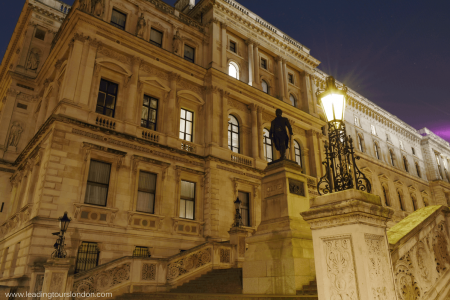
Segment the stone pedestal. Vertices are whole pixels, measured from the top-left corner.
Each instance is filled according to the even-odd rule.
[[[356,190],[348,190],[314,198],[311,204],[311,209],[301,214],[305,220],[310,222],[314,244],[314,251],[319,299],[352,299],[356,300],[377,299],[393,300],[397,299],[394,287],[391,262],[388,250],[388,242],[386,232],[386,224],[394,213],[392,209],[382,207],[380,197]]]
[[[245,254],[245,261],[243,265],[243,293],[248,294],[274,294],[295,295],[297,290],[301,290],[302,286],[315,279],[313,249],[311,232],[309,226],[300,216],[300,212],[305,211],[309,208],[307,185],[307,179],[301,172],[301,168],[295,162],[285,159],[269,164],[265,170],[266,174],[262,181],[261,223],[253,236],[247,238],[248,249]]]
[[[68,277],[69,270],[72,265],[71,262],[73,261],[70,259],[49,259],[46,264],[44,264],[45,269],[43,285],[42,286],[42,292],[46,297],[42,296],[41,298],[42,300],[47,299],[58,298],[57,296],[49,297],[48,293],[56,293],[61,294],[66,292],[66,288]]]
[[[237,268],[241,268],[243,267],[243,263],[245,259],[246,245],[246,238],[247,238],[249,234],[248,230],[244,229],[245,228],[232,227],[230,231],[228,232],[230,235],[230,242],[231,244],[236,246],[234,250],[235,263]]]

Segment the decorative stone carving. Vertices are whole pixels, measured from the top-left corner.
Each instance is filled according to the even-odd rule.
[[[178,55],[179,55],[179,51],[181,50],[182,40],[182,39],[179,33],[179,30],[177,30],[173,38],[173,52]]]
[[[100,292],[104,290],[109,289],[126,281],[130,280],[130,263],[126,263],[105,271],[93,274],[93,275],[80,280],[75,279],[73,287],[73,291],[76,293],[93,293]],[[75,299],[83,299],[81,297]]]
[[[50,287],[49,292],[52,293],[52,292],[56,293],[60,293],[62,290],[64,281],[65,273],[57,272],[59,273],[52,273],[51,278]]]
[[[115,59],[122,63],[129,64],[131,63],[131,58],[129,57],[112,50],[107,48],[103,46],[102,46],[100,47],[99,48],[99,53],[109,58]]]
[[[92,14],[97,17],[101,17],[103,16],[104,6],[103,0],[93,0],[92,5]]]
[[[211,252],[212,248],[208,247],[187,255],[179,258],[175,261],[169,263],[167,267],[167,279],[172,280],[178,278],[178,277],[194,270],[204,265],[211,263]]]
[[[42,292],[43,283],[44,279],[44,274],[38,274],[36,277],[35,285],[34,289],[34,293],[38,293]],[[40,298],[36,297],[33,297],[32,300],[37,300]]]
[[[143,13],[141,13],[141,15],[138,20],[136,32],[137,37],[142,38],[143,38],[145,31],[146,25],[147,27],[147,23],[146,21]]]
[[[327,273],[327,277],[325,280],[329,283],[325,286],[330,286],[330,299],[350,299],[348,300],[358,299],[356,286],[355,271],[353,259],[351,238],[347,236],[335,237],[333,239],[325,240],[324,244],[326,256]]]
[[[82,11],[90,14],[91,12],[92,7],[91,2],[91,0],[80,0],[79,10],[80,9]]]
[[[230,249],[227,249],[221,248],[219,252],[220,252],[220,262],[223,263],[230,263],[231,261],[231,253]]]
[[[243,103],[239,101],[228,98],[228,105],[233,108],[237,109],[244,112],[248,112],[248,106]]]
[[[409,254],[408,254],[400,259],[395,269],[396,282],[398,287],[398,297],[403,300],[413,300],[420,299],[421,293],[421,289],[420,289],[414,276],[411,272],[410,267],[412,267],[412,263]]]
[[[145,280],[152,281],[156,280],[156,264],[143,264],[142,271],[142,280]]]
[[[9,136],[7,144],[7,146],[17,147],[18,144],[20,140],[23,129],[20,123],[16,121],[15,123],[14,121],[11,127]]]
[[[305,197],[305,192],[304,183],[300,181],[289,178],[289,192],[292,194],[300,195]]]
[[[445,227],[445,222],[441,222],[434,228],[433,233],[433,248],[435,256],[436,264],[436,269],[441,275],[448,269],[447,264],[450,264],[450,256],[448,250],[448,241],[446,237],[448,237]]]
[[[41,50],[37,48],[32,48],[29,55],[28,60],[26,64],[26,68],[30,70],[36,71],[38,68],[40,64],[41,52]]]

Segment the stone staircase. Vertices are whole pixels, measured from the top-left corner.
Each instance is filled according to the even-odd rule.
[[[309,285],[304,285],[302,289],[302,290],[297,291],[297,295],[309,295],[313,296],[313,295],[317,297],[318,294],[317,286],[317,282],[314,280],[315,281],[311,281]],[[315,298],[317,299],[319,298]]]
[[[232,268],[230,269],[216,269],[209,272],[205,274],[171,290],[170,293],[193,293],[224,294],[242,294],[242,268]]]

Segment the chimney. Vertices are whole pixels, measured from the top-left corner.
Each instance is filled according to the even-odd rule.
[[[178,0],[175,4],[175,9],[182,12],[182,13],[186,13],[190,10],[195,6],[195,0]]]

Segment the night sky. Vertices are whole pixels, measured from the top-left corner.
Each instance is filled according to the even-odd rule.
[[[338,1],[260,0],[239,0],[240,3],[307,47],[311,49],[311,55],[321,61],[319,68],[386,110],[417,129],[426,127],[450,142],[450,16],[450,1],[438,0],[434,1],[400,0],[359,1],[355,0]],[[0,15],[0,56],[3,57],[24,2],[20,0],[3,1]],[[166,0],[171,6],[176,0]],[[72,4],[73,0],[67,0],[67,4]]]

